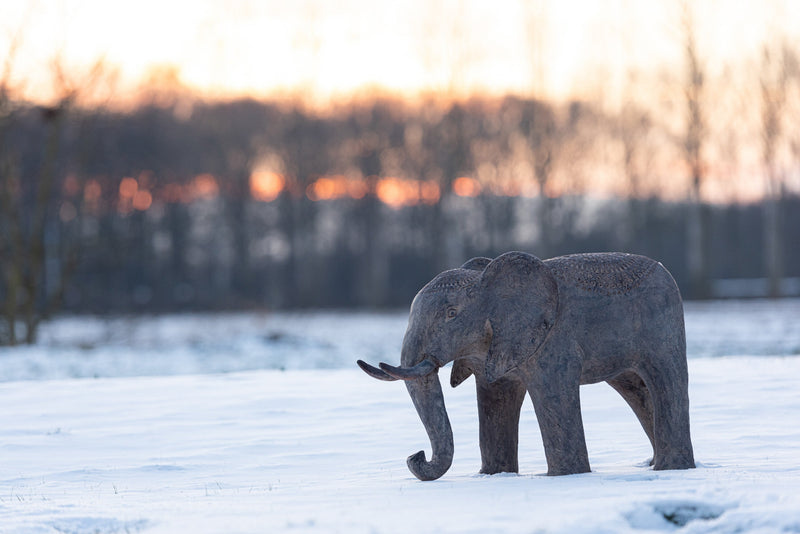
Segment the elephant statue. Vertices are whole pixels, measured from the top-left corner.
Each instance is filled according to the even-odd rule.
[[[377,368],[359,359],[358,364],[369,376],[386,381],[403,380],[431,442],[432,458],[427,461],[423,450],[407,458],[408,469],[420,480],[436,480],[450,468],[453,456],[453,436],[438,377],[438,368],[453,361],[450,381],[453,388],[473,374],[476,381],[482,473],[518,472],[518,423],[526,391],[531,397],[541,432],[549,475],[566,475],[590,471],[580,407],[579,385],[605,381],[616,390],[634,411],[652,446],[654,470],[694,468],[693,450],[690,436],[687,364],[682,300],[674,279],[662,264],[646,257],[623,253],[598,253],[569,255],[543,260],[524,252],[508,252],[494,259],[473,258],[459,268],[442,272],[419,291],[412,303],[398,367],[382,363]]]

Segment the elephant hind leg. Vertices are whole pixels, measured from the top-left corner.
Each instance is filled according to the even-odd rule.
[[[631,408],[639,421],[649,440],[654,452],[653,461],[650,463],[655,464],[655,459],[654,412],[652,398],[643,379],[633,371],[626,371],[607,381],[610,386],[619,393]]]
[[[491,384],[486,381],[484,377],[476,375],[476,382],[479,418],[479,438],[482,462],[481,474],[494,474],[504,472],[518,473],[518,436],[521,407],[527,391],[523,382],[509,378],[503,378]]]
[[[653,407],[653,423],[655,451],[654,470],[686,469],[695,467],[692,444],[690,435],[689,414],[688,381],[685,359],[669,365],[662,365],[657,369],[644,369],[642,374],[651,396]]]

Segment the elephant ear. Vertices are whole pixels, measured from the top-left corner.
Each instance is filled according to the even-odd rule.
[[[493,260],[489,258],[483,257],[476,257],[469,260],[460,267],[462,269],[474,270],[479,271],[483,271]]]
[[[549,268],[539,259],[532,255],[521,252],[509,252],[498,257],[487,266],[482,274],[480,290],[488,316],[492,337],[486,364],[486,377],[491,382],[501,377],[538,352],[556,320],[558,304],[558,288],[557,283]]]

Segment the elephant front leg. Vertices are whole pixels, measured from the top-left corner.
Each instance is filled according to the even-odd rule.
[[[530,381],[528,390],[532,398],[543,441],[548,468],[547,474],[551,476],[582,473],[590,471],[580,406],[579,387],[579,373],[569,373],[550,372],[535,375]]]
[[[476,381],[479,421],[479,438],[482,462],[481,473],[490,474],[505,472],[518,473],[518,433],[521,408],[526,392],[525,384],[518,379],[504,378],[490,384],[481,376],[476,376]]]

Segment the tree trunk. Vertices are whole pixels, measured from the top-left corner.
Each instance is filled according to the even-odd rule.
[[[690,297],[696,299],[706,299],[711,298],[710,267],[709,263],[710,229],[710,208],[699,200],[694,200],[688,205],[687,230],[687,266],[689,271],[690,291]]]
[[[766,271],[768,296],[773,299],[782,296],[781,288],[783,257],[781,234],[781,196],[773,194],[766,197],[763,202],[764,232],[764,256]]]

